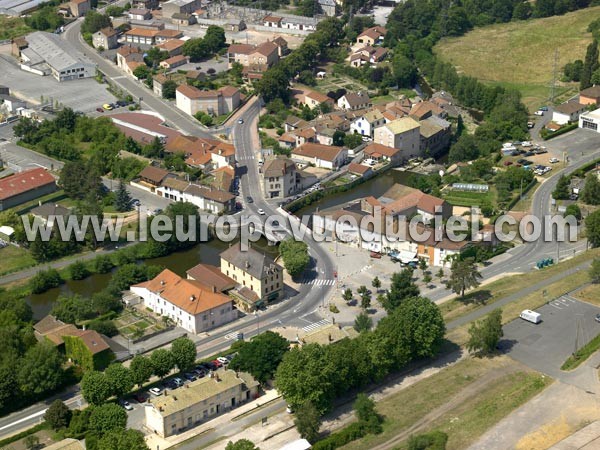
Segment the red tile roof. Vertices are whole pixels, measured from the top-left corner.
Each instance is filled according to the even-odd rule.
[[[7,177],[0,180],[0,200],[5,200],[20,194],[36,189],[52,184],[55,184],[55,180],[53,176],[43,168],[37,168],[18,173]]]
[[[318,158],[322,160],[333,162],[343,149],[342,147],[322,145],[323,144],[309,143],[305,143],[291,151],[292,155],[305,156],[307,157]]]
[[[364,154],[371,155],[376,153],[391,158],[401,151],[398,149],[371,142],[364,149]]]

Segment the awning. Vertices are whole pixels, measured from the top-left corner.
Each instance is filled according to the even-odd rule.
[[[414,251],[400,250],[399,254],[397,257],[402,263],[406,264],[410,262],[418,262],[417,253],[418,252]]]

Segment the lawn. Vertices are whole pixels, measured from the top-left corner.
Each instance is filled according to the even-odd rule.
[[[538,373],[525,371],[506,356],[488,359],[467,358],[376,403],[377,411],[384,416],[383,431],[380,435],[368,435],[341,448],[348,450],[370,448],[386,442],[399,434],[409,430],[420,432],[432,428],[441,429],[449,434],[448,448],[466,448],[490,427],[544,388],[546,384]],[[507,372],[503,375],[494,376],[495,372]]]
[[[15,272],[36,265],[37,263],[28,250],[10,245],[0,249],[0,258],[2,261],[2,266],[0,270],[0,275]]]
[[[549,96],[549,84],[552,79],[555,50],[558,50],[558,66],[559,70],[568,62],[577,59],[584,59],[586,46],[591,42],[591,34],[586,31],[589,24],[600,12],[600,7],[593,7],[558,16],[521,22],[521,21],[478,28],[461,37],[443,39],[434,47],[434,52],[443,59],[454,64],[459,72],[475,77],[484,82],[495,83],[518,88],[523,94],[523,100],[527,106],[533,109],[543,104]],[[564,98],[571,88],[573,93],[576,86],[564,85],[559,88],[557,94]]]
[[[494,204],[494,194],[491,190],[485,193],[479,192],[473,192],[454,190],[449,189],[444,192],[444,199],[452,205],[455,206],[469,207],[474,206],[481,206],[486,203],[490,204]]]
[[[7,40],[11,39],[28,34],[32,29],[28,27],[25,23],[24,19],[20,17],[16,17],[0,16],[0,40]]]

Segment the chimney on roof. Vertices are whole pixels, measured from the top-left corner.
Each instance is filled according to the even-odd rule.
[[[193,293],[190,297],[190,301],[192,301],[192,302],[196,300],[196,297]]]
[[[163,280],[160,281],[161,286],[164,286],[165,285],[165,281]]]
[[[217,292],[217,289],[215,285],[213,285],[212,288],[212,292],[215,293]]]

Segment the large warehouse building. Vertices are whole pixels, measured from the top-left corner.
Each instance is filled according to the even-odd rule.
[[[38,31],[27,36],[26,39],[28,46],[21,51],[21,68],[26,71],[41,75],[52,75],[58,82],[91,77],[95,76],[96,70],[96,65],[88,60],[85,56],[75,49],[72,45],[55,34]]]

